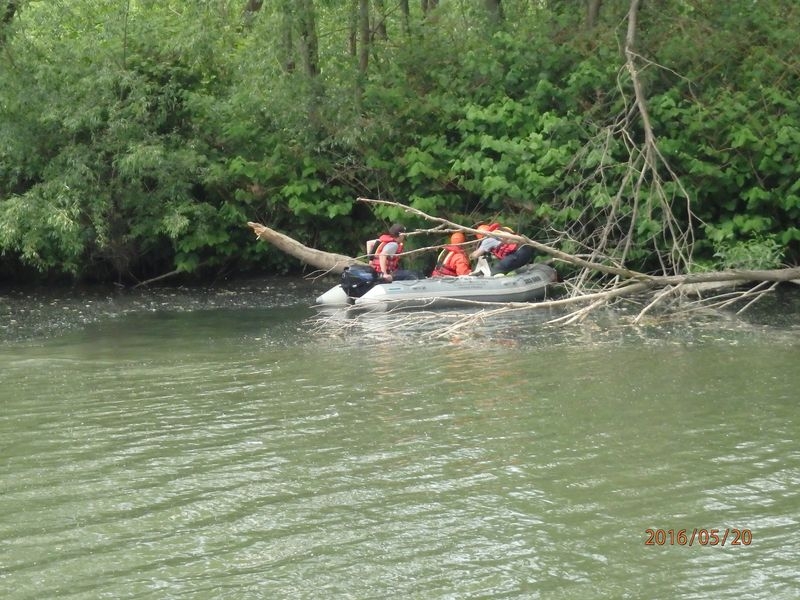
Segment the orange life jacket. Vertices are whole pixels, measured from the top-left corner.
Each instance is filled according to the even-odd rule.
[[[465,255],[463,248],[459,246],[447,245],[442,251],[438,257],[436,266],[432,272],[432,276],[457,276],[458,274],[455,267],[455,260],[458,255]]]
[[[384,248],[388,243],[393,242],[398,243],[398,250],[396,254],[387,256],[387,273],[393,273],[398,269],[399,263],[399,255],[402,251],[404,245],[388,234],[383,234],[378,238],[369,255],[370,259],[370,264],[380,275],[381,271],[380,261],[379,257]]]
[[[501,244],[491,249],[492,254],[499,259],[502,259],[517,250],[518,245],[514,243],[509,243],[501,242]]]
[[[492,254],[499,259],[502,259],[517,250],[519,244],[500,241],[502,242],[490,250]],[[489,227],[488,231],[500,230],[509,233],[515,233],[512,229],[508,227],[502,226],[498,223],[492,223]]]

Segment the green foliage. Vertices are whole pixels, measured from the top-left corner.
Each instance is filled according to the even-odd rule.
[[[312,245],[354,255],[364,239],[396,219],[417,226],[401,209],[354,202],[360,196],[397,200],[433,214],[468,223],[497,216],[545,241],[553,230],[579,234],[574,250],[589,252],[599,230],[617,240],[633,235],[625,260],[644,264],[666,244],[665,215],[649,180],[640,192],[629,179],[633,145],[643,141],[618,36],[629,3],[619,0],[604,2],[598,26],[587,32],[571,3],[504,2],[505,22],[492,20],[481,3],[447,2],[425,19],[414,2],[409,33],[397,12],[386,16],[388,39],[373,38],[366,74],[347,50],[351,3],[315,2],[322,76],[310,77],[300,66],[301,45],[293,2],[267,3],[245,20],[237,3],[119,2],[108,0],[77,0],[68,4],[26,3],[3,32],[0,111],[0,252],[40,272],[138,280],[174,269],[191,275],[213,270],[262,267],[275,273],[299,267],[289,259],[254,243],[243,222],[259,219]],[[648,66],[641,73],[659,151],[682,184],[678,186],[664,166],[660,172],[673,216],[683,224],[696,216],[696,264],[771,265],[800,258],[800,105],[796,24],[800,8],[788,0],[736,0],[702,5],[670,0],[642,5],[636,49]]]
[[[50,184],[43,184],[33,189],[26,197],[14,196],[3,202],[3,209],[0,213],[0,248],[17,253],[22,260],[41,270],[57,269],[69,273],[76,273],[80,270],[84,244],[84,232],[80,222],[80,204],[68,188]]]
[[[783,247],[776,240],[769,237],[757,237],[745,240],[727,241],[722,240],[716,243],[714,256],[717,260],[720,269],[775,269],[781,267],[783,256]]]

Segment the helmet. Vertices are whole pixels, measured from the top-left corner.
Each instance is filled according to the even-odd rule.
[[[477,227],[478,232],[479,231],[491,231],[493,230],[491,226],[487,224],[482,224]],[[480,234],[476,234],[476,239],[481,239],[486,236]]]
[[[450,244],[454,245],[466,243],[466,237],[464,233],[459,231],[452,234],[450,238]]]

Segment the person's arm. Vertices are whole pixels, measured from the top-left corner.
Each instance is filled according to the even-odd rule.
[[[388,281],[392,281],[392,275],[388,272],[387,255],[382,252],[379,256],[379,262],[381,271],[380,276],[384,279]]]
[[[470,259],[476,259],[485,254],[490,252],[490,250],[501,243],[498,239],[489,237],[487,237],[480,241],[480,244],[477,249],[470,254]]]
[[[381,275],[385,280],[390,281],[394,280],[392,274],[388,272],[388,257],[396,255],[399,248],[398,244],[395,242],[390,242],[385,244],[378,257],[379,259],[379,264],[381,271]]]
[[[454,260],[455,271],[457,276],[465,275],[469,275],[472,270],[468,259],[466,255],[459,254]]]

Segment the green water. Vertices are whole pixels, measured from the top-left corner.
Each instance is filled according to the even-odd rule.
[[[353,321],[322,317],[306,306],[315,293],[302,285],[288,291],[277,281],[272,287],[160,291],[146,295],[8,294],[0,298],[0,586],[6,599],[183,598],[543,598],[800,598],[800,410],[800,301],[791,294],[739,319],[725,313],[634,329],[619,326],[614,314],[564,330],[546,328],[543,316],[516,316],[438,338],[429,335],[442,316],[416,321],[385,315]],[[677,543],[680,529],[730,531],[724,545]],[[664,529],[665,544],[646,545],[646,529]],[[733,529],[749,531],[752,541],[735,546]]]

